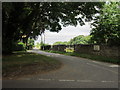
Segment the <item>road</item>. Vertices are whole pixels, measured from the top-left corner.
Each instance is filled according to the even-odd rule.
[[[32,50],[28,52],[32,52],[44,55],[49,56],[56,59],[56,60],[60,60],[63,64],[63,66],[59,69],[55,71],[47,72],[49,73],[40,74],[32,76],[28,76],[23,78],[21,78],[18,80],[4,80],[3,83],[3,88],[118,88],[118,67],[120,66],[113,64],[107,63],[95,61],[83,58],[71,56],[69,56],[58,54],[45,52],[38,50]]]

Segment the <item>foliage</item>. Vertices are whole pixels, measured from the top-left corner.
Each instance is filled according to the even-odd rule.
[[[80,35],[76,37],[75,37],[69,41],[68,42],[64,42],[58,41],[60,42],[56,42],[52,45],[69,45],[82,44],[91,44],[92,43],[90,39],[92,37],[88,35],[89,36]]]
[[[26,45],[22,42],[18,42],[18,45],[22,45],[25,49]]]
[[[80,36],[74,37],[74,38],[70,40],[70,44],[74,45],[75,44],[89,44],[90,42],[90,40],[91,36],[90,36],[78,35]]]
[[[119,43],[120,39],[120,9],[119,5],[120,7],[120,2],[108,2],[110,3],[106,3],[103,7],[104,8],[100,11],[100,15],[96,17],[95,18],[95,22],[92,24],[94,27],[91,32],[93,42],[100,44],[115,45],[120,45],[120,41]]]
[[[26,45],[22,42],[17,42],[14,46],[13,50],[16,51],[25,51],[26,49]]]
[[[35,46],[34,45],[34,39],[28,38],[28,42],[27,45]]]
[[[67,41],[63,42],[62,41],[58,41],[58,42],[53,43],[53,45],[67,45],[69,43]]]
[[[35,46],[36,48],[40,49],[40,43],[37,42]]]
[[[42,42],[41,41],[40,46],[43,46],[50,45]]]
[[[34,46],[34,39],[30,38],[28,38],[27,45],[27,49],[32,49]]]
[[[43,50],[49,50],[51,47],[51,45],[41,42],[40,45],[40,49]]]
[[[85,21],[89,21],[92,20],[92,16],[96,13],[98,13],[98,10],[94,7],[101,7],[102,3],[98,2],[94,3],[87,2],[89,3],[83,2],[74,2],[76,3],[70,2],[31,2],[3,2],[2,5],[2,24],[3,29],[2,33],[3,37],[3,43],[2,41],[4,53],[5,52],[11,52],[12,50],[13,44],[17,42],[19,40],[23,40],[23,43],[27,43],[29,37],[37,38],[37,36],[42,34],[43,33],[45,29],[47,29],[51,31],[56,31],[57,33],[60,29],[61,31],[61,24],[64,26],[72,25],[76,26],[77,24],[84,25],[84,23],[82,19],[85,19]],[[80,15],[81,13],[81,16],[77,16]],[[10,47],[7,49],[5,48]],[[10,44],[7,44],[8,43]]]
[[[41,49],[45,46],[51,46],[48,44],[44,44],[43,42],[39,43],[37,42],[35,46],[36,48]]]

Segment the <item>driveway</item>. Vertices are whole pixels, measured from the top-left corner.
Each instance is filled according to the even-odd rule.
[[[40,74],[32,76],[27,76],[18,80],[4,80],[3,83],[3,88],[118,88],[118,65],[107,63],[95,61],[83,58],[71,56],[62,55],[60,54],[50,53],[38,50],[32,50],[28,52],[32,52],[48,56],[56,59],[57,60],[61,61],[63,64],[63,66],[59,69],[55,71],[47,72],[49,73]]]

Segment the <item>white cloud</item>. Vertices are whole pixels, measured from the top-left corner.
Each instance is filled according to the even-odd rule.
[[[81,26],[77,25],[77,27],[71,26],[61,28],[63,29],[57,33],[58,32],[51,32],[47,30],[45,32],[45,42],[51,44],[55,43],[53,42],[62,41],[69,41],[70,39],[79,35],[89,35],[90,33],[91,27],[90,29],[90,24],[88,23],[85,24],[87,25]],[[40,38],[39,36],[38,40],[35,41],[35,43],[38,42],[40,42]]]

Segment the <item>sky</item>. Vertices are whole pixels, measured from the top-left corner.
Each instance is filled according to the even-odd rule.
[[[75,26],[77,27],[73,26],[62,27],[62,30],[57,33],[58,32],[51,32],[48,30],[45,31],[45,43],[48,44],[52,44],[59,41],[65,42],[63,41],[68,41],[73,38],[79,35],[86,35],[84,36],[89,35],[90,35],[90,29],[91,31],[90,24],[89,22],[86,22],[85,25],[81,26],[79,25]],[[38,41],[40,44],[41,40],[41,39],[39,35],[38,38],[35,42],[35,45]]]

